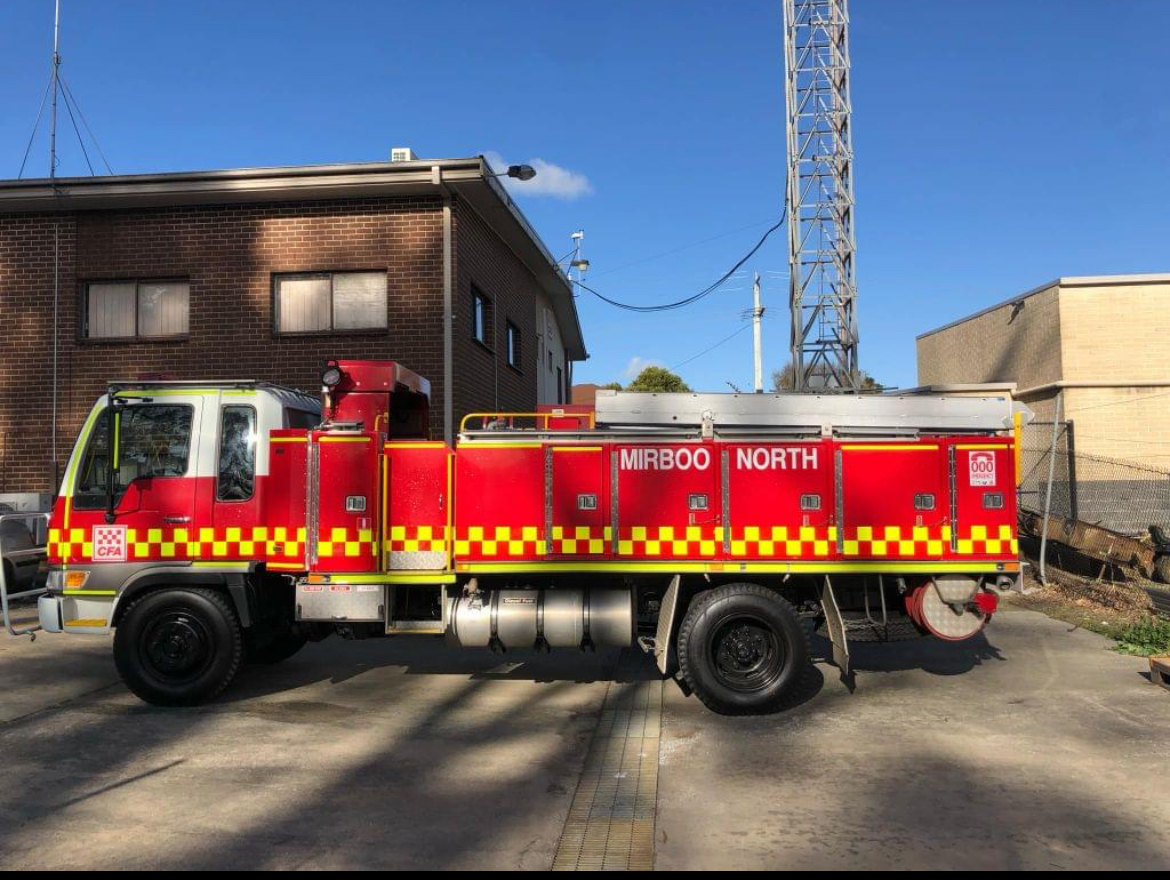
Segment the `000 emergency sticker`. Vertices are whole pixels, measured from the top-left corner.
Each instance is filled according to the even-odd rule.
[[[969,456],[969,481],[971,486],[994,486],[996,482],[996,461],[994,452],[972,452]]]
[[[92,559],[96,562],[127,562],[127,532],[126,527],[121,525],[107,526],[95,526],[92,531],[93,554]]]

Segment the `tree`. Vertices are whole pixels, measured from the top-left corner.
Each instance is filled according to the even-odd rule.
[[[785,392],[794,390],[795,384],[795,370],[792,362],[788,361],[782,368],[774,371],[772,375],[773,390],[777,392]],[[861,371],[861,391],[879,391],[884,387],[864,371]],[[812,378],[815,384],[826,385],[830,374],[828,368],[823,364],[819,364],[814,369]]]
[[[613,382],[599,386],[599,389],[611,390],[618,391],[622,391],[623,387],[620,383],[616,382]]]
[[[648,366],[624,389],[631,392],[648,392],[665,393],[688,392],[692,390],[680,377],[665,368],[657,366]]]

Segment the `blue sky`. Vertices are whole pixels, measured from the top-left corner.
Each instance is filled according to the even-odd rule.
[[[510,162],[543,160],[542,192],[520,193],[522,207],[557,256],[567,251],[573,229],[585,229],[591,286],[617,299],[648,304],[680,298],[706,286],[747,251],[782,209],[784,155],[779,0],[649,0],[582,3],[331,0],[327,2],[64,0],[63,72],[116,173],[384,159],[392,146],[407,145],[426,158],[494,152]],[[1168,271],[1170,85],[1170,1],[1152,0],[1107,4],[1085,0],[854,0],[852,5],[861,366],[887,385],[915,384],[914,335],[1060,275]],[[649,317],[618,312],[586,295],[578,304],[592,357],[576,371],[578,381],[624,381],[639,363],[679,364],[740,328],[751,285],[743,278],[691,308]],[[0,177],[16,177],[48,73],[52,0],[3,0],[0,17]],[[785,237],[779,232],[747,267],[765,273],[765,360],[769,370],[785,362],[787,345]],[[713,391],[751,383],[750,331],[680,368],[690,384]],[[61,124],[61,174],[87,173],[66,118]],[[25,176],[45,174],[44,125]]]

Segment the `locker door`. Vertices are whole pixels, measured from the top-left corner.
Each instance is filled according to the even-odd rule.
[[[1017,556],[1016,519],[1013,450],[1009,443],[983,442],[955,443],[952,448],[954,462],[956,551],[959,556],[1013,557]]]
[[[548,466],[550,480],[549,495],[548,526],[551,536],[549,551],[553,556],[601,558],[608,555],[609,545],[605,516],[604,491],[605,464],[602,446],[547,446]]]
[[[949,550],[951,538],[946,452],[938,443],[915,442],[888,444],[840,444],[837,448],[840,486],[838,515],[842,553],[846,558],[905,559],[939,559]]]

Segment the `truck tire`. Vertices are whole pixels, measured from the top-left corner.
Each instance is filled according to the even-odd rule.
[[[151,592],[135,602],[127,609],[115,631],[114,654],[118,672],[130,690],[145,702],[160,706],[190,706],[205,703],[220,694],[237,674],[243,654],[243,636],[239,622],[228,598],[215,590],[192,587],[180,587]]]
[[[306,644],[308,640],[305,636],[291,633],[283,633],[260,640],[249,640],[246,645],[246,658],[249,663],[269,665],[279,663],[290,658],[300,651]]]
[[[718,713],[731,715],[762,714],[779,710],[799,687],[811,667],[808,636],[794,608],[776,592],[756,584],[735,583],[715,588],[700,595],[691,604],[683,620],[678,637],[678,652],[680,671],[689,687],[707,707]]]

